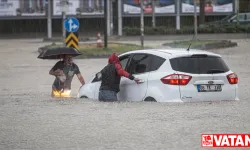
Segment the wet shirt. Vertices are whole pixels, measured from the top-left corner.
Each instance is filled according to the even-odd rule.
[[[58,69],[63,70],[63,71],[66,76],[66,81],[63,83],[62,84],[58,78],[55,79],[55,80],[53,84],[53,85],[57,90],[61,90],[62,88],[71,90],[71,83],[73,78],[75,74],[79,74],[80,72],[80,71],[77,65],[73,63],[69,66],[65,65],[64,62],[65,61],[60,61],[55,64],[55,66],[51,69],[54,71],[56,71]]]

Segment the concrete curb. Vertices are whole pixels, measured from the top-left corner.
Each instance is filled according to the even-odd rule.
[[[110,52],[109,54],[108,50],[106,54],[85,54],[74,57],[76,59],[89,59],[106,58],[110,57],[110,55],[114,52]],[[42,46],[44,47],[39,47],[38,49],[38,53],[40,54],[47,50],[48,46]],[[135,44],[122,43],[116,42],[108,42],[111,43],[125,44],[128,45],[137,45]],[[119,55],[122,53],[117,53],[115,54]]]
[[[43,42],[62,42],[62,38],[58,37],[54,37],[56,38],[43,38]],[[79,42],[94,41],[98,40],[97,39],[96,37],[81,37],[83,38],[79,37]],[[112,36],[108,37],[108,40],[118,40],[122,37],[120,36]],[[103,36],[102,39],[103,41]]]

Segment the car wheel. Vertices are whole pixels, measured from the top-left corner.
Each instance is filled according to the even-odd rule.
[[[152,97],[148,97],[143,100],[146,102],[158,102]]]

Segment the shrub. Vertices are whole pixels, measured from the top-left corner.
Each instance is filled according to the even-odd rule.
[[[228,24],[209,24],[207,25],[203,25],[199,27],[198,28],[198,33],[246,33],[246,32],[250,33],[250,25],[246,25]],[[194,32],[194,28],[189,26],[187,27],[183,27],[179,30],[177,30],[174,28],[170,28],[165,26],[153,27],[145,26],[144,30],[144,34],[147,35],[162,35],[181,34],[193,34]],[[123,30],[124,34],[127,35],[140,35],[140,27],[124,27]]]

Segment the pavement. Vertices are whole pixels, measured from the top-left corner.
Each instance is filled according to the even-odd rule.
[[[246,34],[239,34],[235,33],[237,34],[199,34],[197,35],[197,39],[204,40],[223,40],[240,39],[248,39],[250,38],[250,34],[244,33]],[[190,35],[186,34],[188,35],[144,35],[143,39],[146,41],[161,41],[165,40],[167,41],[186,40],[192,40],[194,36],[195,35]],[[109,36],[108,39],[108,41],[141,41],[141,36]],[[83,37],[79,36],[79,41],[96,41],[96,37]],[[57,41],[55,42],[62,41],[62,38],[60,37],[54,37],[51,39],[44,38],[43,41],[47,42],[52,41]],[[104,39],[104,38],[102,35],[102,39]]]
[[[7,150],[18,149],[32,150],[41,149],[45,150],[66,149],[98,149],[141,150],[153,149],[184,150],[197,150],[201,149],[201,133],[249,133],[250,115],[250,83],[250,64],[249,39],[233,39],[239,43],[237,47],[222,49],[210,50],[216,53],[221,54],[232,70],[237,73],[239,77],[240,101],[231,102],[191,103],[156,103],[136,102],[106,103],[98,102],[86,99],[77,99],[76,95],[79,88],[80,84],[76,77],[72,81],[72,90],[73,98],[67,99],[58,99],[50,97],[51,91],[51,86],[55,77],[49,75],[49,71],[56,62],[55,60],[41,60],[36,58],[38,55],[37,48],[46,44],[39,39],[37,40],[0,40],[0,136],[0,149]],[[90,81],[94,74],[102,68],[107,63],[107,59],[81,59],[79,60],[74,60],[79,67],[86,81]],[[144,44],[149,45],[160,46],[165,40],[156,42],[147,40]]]

